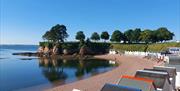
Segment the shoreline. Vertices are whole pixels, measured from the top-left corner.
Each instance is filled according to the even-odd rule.
[[[133,56],[127,56],[115,54],[109,54],[107,55],[97,55],[93,57],[97,58],[111,60],[115,61],[119,64],[118,67],[117,67],[110,71],[94,76],[91,77],[86,79],[81,80],[67,84],[62,85],[52,88],[46,90],[49,91],[72,91],[74,89],[78,89],[84,91],[99,91],[105,83],[109,83],[116,84],[119,78],[123,75],[134,75],[136,71],[136,70],[140,70],[146,68],[151,68],[156,65],[163,65],[162,62],[158,63],[155,61],[153,61],[139,57]]]

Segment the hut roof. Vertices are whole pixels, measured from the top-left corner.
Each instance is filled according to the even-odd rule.
[[[150,79],[137,77],[129,76],[125,75],[123,76],[122,76],[118,84],[123,86],[127,86],[135,88],[139,88],[144,91],[152,91],[154,89],[155,91],[155,85],[153,83],[154,81]]]
[[[168,67],[160,66],[157,66],[153,67],[154,69],[167,71],[168,72],[170,77],[172,77],[176,75],[177,75],[176,70],[176,68],[174,67]]]
[[[169,74],[166,72],[155,71],[147,70],[138,70],[135,75],[135,77],[139,77],[146,78],[153,80],[154,80],[154,83],[157,88],[163,88],[166,80],[169,82],[170,85]]]
[[[124,86],[112,84],[105,84],[101,90],[102,91],[143,91],[141,89],[129,87],[128,86]]]

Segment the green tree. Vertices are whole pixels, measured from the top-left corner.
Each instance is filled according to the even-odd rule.
[[[133,31],[134,30],[130,29],[126,31],[125,30],[124,34],[126,37],[127,42],[128,40],[128,43],[132,43],[132,42],[134,39]]]
[[[91,39],[95,41],[101,40],[100,39],[100,37],[98,33],[96,32],[95,32],[91,35]]]
[[[41,37],[44,39],[49,40],[55,42],[55,43],[60,42],[64,42],[64,41],[68,36],[67,32],[65,31],[67,31],[66,26],[57,24],[57,25],[54,26]]]
[[[151,35],[152,43],[155,43],[159,41],[158,36],[157,38],[158,32],[159,31],[155,30],[153,31],[152,32],[152,37]]]
[[[52,41],[52,37],[50,36],[53,35],[49,33],[52,33],[50,31],[46,31],[46,33],[41,37],[45,40]]]
[[[79,31],[76,33],[76,37],[75,38],[80,41],[84,41],[85,37],[84,33],[82,32],[84,31]]]
[[[152,41],[152,35],[153,31],[148,29],[145,29],[147,30],[142,31],[139,38],[142,42],[148,43]]]
[[[141,33],[141,29],[140,28],[136,28],[133,32],[133,36],[132,34],[133,38],[132,41],[136,41],[134,42],[139,43],[140,39],[139,41],[139,37]]]
[[[116,30],[115,30],[112,35],[110,41],[115,42],[121,42],[119,41],[123,40],[123,33],[120,32],[122,31]]]
[[[85,42],[85,43],[89,48],[91,46],[91,42],[89,38],[87,38]]]
[[[159,28],[156,30],[157,34],[156,32],[157,36],[156,34],[158,41],[159,41],[163,42],[162,41],[172,40],[174,35],[174,34],[167,29],[168,28],[162,27],[160,28]]]
[[[104,39],[105,41],[109,39],[109,35],[107,31],[105,31],[101,33],[101,39]]]

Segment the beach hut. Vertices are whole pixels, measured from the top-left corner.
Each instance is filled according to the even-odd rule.
[[[138,88],[142,90],[143,91],[155,91],[156,89],[154,83],[153,84],[154,81],[150,79],[137,77],[124,75],[125,76],[122,76],[118,83],[118,85],[131,87],[134,88]]]
[[[168,47],[167,49],[169,50],[166,50],[170,53],[178,55],[180,55],[180,47]]]
[[[158,91],[173,91],[173,88],[171,83],[169,79],[169,74],[166,72],[160,71],[162,72],[158,71],[144,70],[138,70],[135,75],[135,77],[147,78],[148,79],[154,80],[154,84]]]
[[[174,67],[168,67],[160,66],[156,66],[154,67],[153,68],[153,69],[165,71],[167,71],[169,75],[171,83],[172,83],[173,89],[176,89],[176,77],[177,73],[176,72],[176,68]]]
[[[102,91],[143,91],[141,89],[129,87],[128,86],[124,86],[113,84],[105,84],[101,90]]]

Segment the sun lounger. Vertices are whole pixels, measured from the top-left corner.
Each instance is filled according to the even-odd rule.
[[[102,91],[143,91],[141,89],[129,87],[128,86],[124,86],[113,84],[105,84],[101,90]]]
[[[150,79],[137,77],[124,75],[124,77],[123,75],[118,83],[118,85],[131,87],[136,88],[138,88],[142,90],[143,91],[155,91],[156,89],[154,83],[153,84],[154,81]]]

